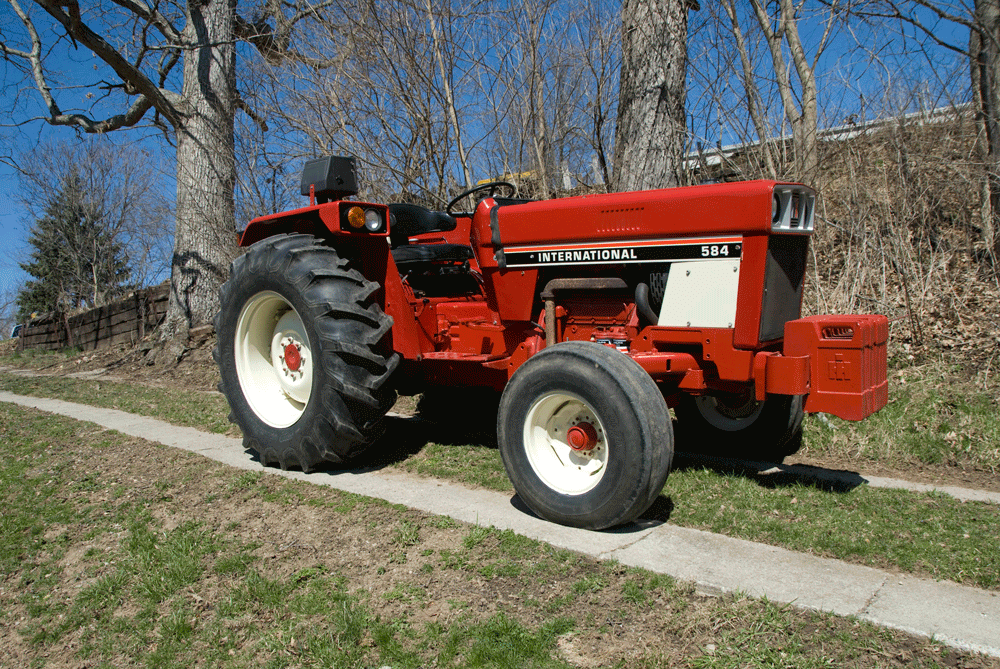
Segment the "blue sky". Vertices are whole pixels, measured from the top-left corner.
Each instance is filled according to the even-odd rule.
[[[21,221],[23,214],[15,203],[17,195],[17,185],[11,169],[3,164],[0,168],[0,236],[3,240],[4,251],[0,257],[0,295],[4,295],[20,286],[24,279],[24,274],[20,269],[17,262],[27,234]]]

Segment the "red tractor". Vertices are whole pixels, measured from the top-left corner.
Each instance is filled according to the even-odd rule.
[[[330,157],[308,162],[301,180],[308,207],[254,219],[239,240],[250,249],[233,263],[231,279],[222,287],[216,356],[233,419],[263,463],[308,470],[321,462],[346,462],[380,436],[384,417],[398,393],[413,394],[437,387],[489,388],[502,392],[497,419],[498,444],[505,468],[520,498],[540,516],[566,525],[599,529],[630,522],[649,507],[661,491],[671,466],[675,436],[667,406],[675,408],[678,434],[686,451],[707,444],[752,457],[781,456],[798,448],[804,412],[828,412],[849,420],[861,420],[886,405],[886,317],[867,315],[800,317],[809,239],[813,231],[815,193],[804,185],[757,181],[532,201],[517,198],[512,184],[490,181],[460,195],[442,213],[411,204],[374,204],[345,199],[357,193],[354,159]]]

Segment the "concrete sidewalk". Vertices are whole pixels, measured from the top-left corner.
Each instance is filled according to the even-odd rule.
[[[196,453],[239,469],[260,471],[382,499],[430,513],[484,526],[493,526],[600,559],[610,559],[696,583],[701,590],[715,593],[737,591],[804,608],[855,616],[878,624],[933,638],[952,646],[1000,657],[1000,594],[969,587],[900,575],[705,532],[661,524],[637,524],[614,531],[596,532],[567,528],[538,519],[507,494],[471,489],[449,482],[377,471],[287,472],[261,466],[246,453],[239,439],[213,435],[118,411],[0,392],[0,400],[88,421],[133,436]]]

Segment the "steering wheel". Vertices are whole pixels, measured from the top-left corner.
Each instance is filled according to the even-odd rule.
[[[454,208],[464,199],[483,192],[486,194],[477,197],[477,202],[488,197],[494,197],[499,191],[507,191],[507,197],[513,197],[517,192],[517,188],[514,184],[504,181],[494,181],[478,185],[461,193],[450,201],[446,207],[446,212],[450,215],[455,215]]]

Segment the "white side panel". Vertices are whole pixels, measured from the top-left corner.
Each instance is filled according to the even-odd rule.
[[[670,267],[658,324],[662,326],[728,328],[733,327],[735,320],[740,264],[739,260],[711,260],[707,261],[675,262]]]

